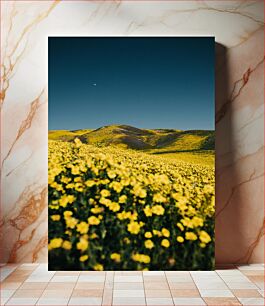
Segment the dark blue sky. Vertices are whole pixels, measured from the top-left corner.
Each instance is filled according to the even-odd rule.
[[[174,37],[133,37],[129,38],[107,37],[98,38],[88,37],[53,37],[49,39],[48,78],[49,106],[49,130],[64,129],[69,130],[91,128],[97,128],[104,125],[117,124],[126,124],[141,128],[205,129],[214,129],[214,37],[192,37],[188,38]]]

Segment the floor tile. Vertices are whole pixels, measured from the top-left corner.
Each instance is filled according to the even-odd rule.
[[[211,290],[208,289],[204,290],[200,290],[200,295],[203,297],[234,297],[233,293],[229,290]]]
[[[250,282],[226,282],[226,286],[227,285],[229,289],[258,289],[258,287],[254,284]]]
[[[217,306],[222,306],[235,305],[241,305],[239,301],[235,298],[231,298],[211,297],[206,297],[202,299],[208,304],[206,305]]]
[[[165,272],[163,271],[143,271],[142,274],[143,272],[143,276],[165,276]]]
[[[80,275],[81,272],[79,271],[59,271],[55,272],[55,275],[58,276],[76,276]]]
[[[228,269],[220,270],[216,270],[216,273],[219,275],[229,275],[233,276],[240,275],[244,275],[241,271],[235,268],[236,269]]]
[[[239,302],[240,301],[242,305],[249,305],[247,306],[253,305],[258,306],[256,305],[261,305],[263,306],[264,304],[264,298],[239,298]]]
[[[37,303],[36,305],[52,305],[50,306],[56,305],[61,306],[68,305],[69,298],[40,298]]]
[[[133,290],[144,289],[144,284],[143,282],[133,283],[128,283],[124,282],[126,283],[114,283],[113,286],[115,290],[120,289],[125,290],[129,289],[127,290]]]
[[[152,290],[149,289],[145,290],[145,296],[148,298],[155,298],[159,297],[164,298],[169,298],[171,297],[171,293],[170,290]]]
[[[58,297],[66,299],[66,298],[70,298],[72,291],[73,290],[44,290],[41,296],[42,299],[51,298],[58,298]]]
[[[6,289],[8,290],[1,290],[0,295],[1,297],[5,298],[9,298],[14,294],[15,290],[10,290]]]
[[[42,275],[38,276],[40,275],[30,275],[26,280],[25,282],[48,282],[52,279],[53,275],[46,275],[40,276]]]
[[[51,282],[61,282],[59,283],[66,282],[76,282],[78,278],[78,276],[54,276],[51,280]]]
[[[177,298],[195,297],[200,297],[199,291],[196,289],[175,289],[171,290],[172,297]]]
[[[113,305],[119,305],[123,306],[130,305],[136,306],[141,305],[146,305],[146,301],[145,298],[137,297],[133,297],[128,299],[127,297],[113,297]]]
[[[162,290],[169,289],[168,283],[166,282],[146,282],[148,283],[144,283],[145,290],[146,289],[151,289]]]
[[[143,279],[141,275],[131,276],[116,276],[115,274],[114,278],[114,282],[143,282]]]
[[[194,284],[196,283],[169,283],[169,286],[171,290],[176,289],[197,289],[196,285]]]
[[[182,305],[180,306],[189,305],[187,306],[194,305],[206,305],[202,298],[173,298],[174,304],[175,305]]]
[[[252,264],[248,265],[237,265],[237,267],[238,269],[243,271],[244,270],[263,270],[264,272],[264,266],[261,264]]]
[[[99,276],[106,275],[104,274],[108,273],[108,271],[79,271],[81,275],[88,275]],[[114,271],[109,271],[109,272],[114,273]]]
[[[260,296],[265,297],[264,290],[258,290],[258,292],[262,295]]]
[[[74,288],[76,284],[76,282],[68,282],[64,283],[58,282],[50,282],[45,289],[48,290],[70,290],[74,289]]]
[[[72,295],[73,299],[75,297],[102,297],[103,293],[103,289],[74,289]]]
[[[264,276],[260,275],[252,275],[252,276],[250,275],[246,277],[248,278],[247,279],[252,282],[264,282]]]
[[[1,296],[0,301],[0,305],[5,305],[9,299],[10,298],[4,297]]]
[[[14,290],[18,289],[22,284],[23,283],[15,282],[4,282],[6,281],[2,282],[0,285],[0,287],[3,291],[3,289]]]
[[[241,273],[247,276],[263,276],[263,278],[265,274],[264,270],[243,270],[239,273]]]
[[[177,276],[190,275],[190,272],[188,271],[165,271],[166,276]]]
[[[243,275],[222,275],[221,278],[226,282],[250,282],[249,278]]]
[[[82,282],[78,283],[77,281],[75,288],[76,289],[82,289],[86,290],[93,289],[103,289],[104,287],[104,283],[100,283],[96,282],[97,283],[89,282]]]
[[[193,280],[191,276],[187,275],[182,275],[184,276],[167,276],[167,281],[170,282],[193,282]]]
[[[129,297],[127,298],[136,297],[145,297],[145,293],[144,290],[115,290],[117,289],[113,290],[113,298],[120,297]]]
[[[167,280],[166,276],[156,275],[151,275],[153,276],[149,275],[151,276],[144,276],[143,278],[144,282],[166,282]]]
[[[108,289],[104,289],[102,301],[102,306],[110,306],[112,305],[112,301],[113,291]]]
[[[20,289],[35,290],[40,289],[38,290],[43,290],[47,287],[49,283],[47,282],[25,282],[18,288]]]
[[[143,274],[143,272],[141,271],[114,271],[115,276],[142,276]]]
[[[221,282],[201,282],[199,283],[195,282],[196,286],[201,290],[205,289],[206,290],[210,289],[215,290],[213,289],[218,290],[224,290],[228,289],[225,283]]]
[[[146,301],[147,305],[153,306],[160,305],[164,305],[168,306],[172,305],[173,306],[174,304],[172,298],[146,298]]]
[[[76,305],[78,306],[85,305],[87,306],[92,305],[94,306],[101,305],[102,301],[102,298],[95,298],[91,297],[87,298],[86,297],[82,298],[80,297],[76,297],[78,298],[71,298],[68,304],[69,305]]]
[[[253,297],[260,297],[262,296],[258,290],[252,289],[234,289],[236,290],[232,290],[233,294],[237,297],[243,298],[246,297],[252,298]]]
[[[11,298],[11,300],[10,298],[6,304],[7,305],[18,305],[16,306],[24,305],[28,306],[35,305],[38,299],[39,298]]]
[[[43,290],[41,289],[20,289],[16,291],[12,297],[15,298],[39,298],[42,294]]]
[[[104,282],[105,280],[105,275],[98,275],[94,276],[90,275],[80,275],[78,279],[78,282]]]

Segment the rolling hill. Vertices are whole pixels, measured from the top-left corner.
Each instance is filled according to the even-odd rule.
[[[71,131],[65,130],[49,131],[49,139],[72,142],[77,136],[83,143],[92,144],[98,146],[106,146],[111,145],[138,150],[144,150],[150,153],[155,154],[182,152],[190,152],[210,150],[214,150],[215,135],[213,130],[188,130],[186,131],[170,129],[141,129],[126,125],[111,125],[109,126],[104,126],[94,130],[84,129],[86,130],[77,130]]]

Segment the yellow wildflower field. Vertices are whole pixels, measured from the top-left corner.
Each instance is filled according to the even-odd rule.
[[[210,270],[214,268],[214,166],[198,164],[121,148],[108,146],[100,148],[94,145],[84,144],[78,139],[73,142],[68,142],[49,140],[49,246],[49,269],[54,270]]]

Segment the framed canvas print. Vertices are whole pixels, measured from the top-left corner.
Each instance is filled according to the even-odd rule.
[[[49,209],[49,270],[210,270],[214,268],[215,158],[214,107],[214,37],[48,37],[49,149],[48,153],[49,193],[48,197]]]

